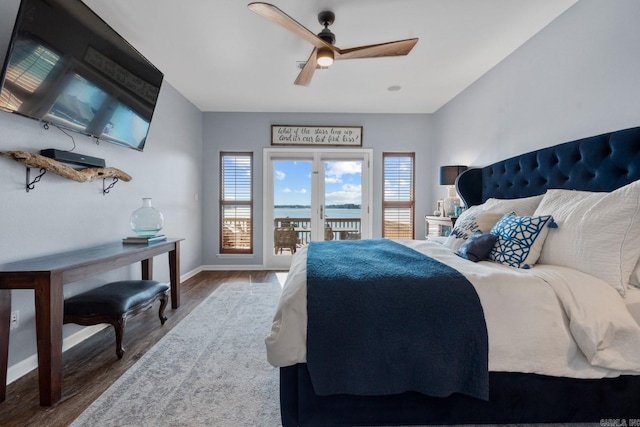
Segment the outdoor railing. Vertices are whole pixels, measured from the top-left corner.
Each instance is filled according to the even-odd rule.
[[[251,222],[249,218],[236,218],[224,221],[222,235],[223,248],[239,249],[249,248],[251,244]],[[327,218],[325,221],[325,227],[324,240],[345,240],[360,239],[361,235],[361,218]],[[288,228],[294,228],[297,238],[297,248],[306,245],[311,239],[311,222],[310,218],[298,218],[283,217],[274,219],[274,229],[283,227]]]
[[[327,218],[325,221],[325,240],[338,240],[359,239],[361,235],[361,218]],[[274,228],[283,227],[294,227],[298,236],[298,246],[307,245],[310,239],[311,223],[310,218],[294,218],[287,217],[283,218],[274,218]]]

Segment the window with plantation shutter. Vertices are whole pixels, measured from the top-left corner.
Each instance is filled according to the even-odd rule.
[[[220,253],[253,254],[253,211],[252,188],[252,153],[243,153],[221,152],[220,159]]]
[[[414,226],[414,165],[415,153],[383,153],[383,222],[382,237],[396,239],[415,239]]]

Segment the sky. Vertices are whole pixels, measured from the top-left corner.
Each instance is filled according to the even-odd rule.
[[[274,172],[274,205],[311,205],[311,189],[312,161],[280,160],[273,162]],[[325,205],[342,204],[351,203],[361,205],[361,162],[347,161],[324,161],[325,175]]]

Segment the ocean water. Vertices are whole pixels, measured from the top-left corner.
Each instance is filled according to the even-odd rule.
[[[274,218],[311,218],[311,208],[274,208]],[[361,209],[328,208],[327,208],[324,216],[328,219],[335,218],[361,218]]]

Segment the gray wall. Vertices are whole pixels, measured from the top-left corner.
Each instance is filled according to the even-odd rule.
[[[234,265],[256,266],[262,264],[263,256],[262,222],[263,202],[262,191],[263,161],[263,148],[270,147],[271,124],[301,125],[348,125],[363,126],[363,148],[373,149],[373,223],[374,237],[381,237],[382,151],[404,151],[416,153],[416,238],[424,238],[424,213],[434,210],[431,193],[433,176],[427,172],[434,166],[432,155],[434,148],[432,134],[431,116],[424,114],[409,115],[359,114],[252,113],[212,113],[204,113],[204,158],[206,163],[216,167],[207,167],[204,171],[203,217],[205,221],[204,227],[203,262],[209,266]],[[219,151],[246,150],[254,152],[254,215],[254,256],[219,257],[218,213],[219,183]]]
[[[162,88],[144,153],[105,142],[96,145],[91,138],[72,133],[77,152],[106,159],[107,166],[117,167],[134,177],[130,182],[118,182],[108,195],[102,196],[102,180],[80,183],[47,172],[32,192],[25,192],[25,166],[8,158],[0,157],[0,263],[67,251],[118,240],[133,233],[129,227],[129,214],[142,205],[141,197],[152,197],[154,206],[163,212],[165,219],[164,234],[186,238],[181,247],[181,265],[183,274],[202,266],[201,252],[201,202],[194,199],[202,193],[202,113],[165,81]],[[35,153],[44,148],[72,149],[73,144],[70,138],[55,127],[46,130],[36,121],[0,111],[0,151],[20,150]],[[36,348],[33,291],[12,291],[12,310],[20,310],[20,327],[11,331],[9,366],[35,355]],[[140,267],[136,265],[93,277],[81,283],[75,283],[65,287],[65,295],[76,294],[79,288],[96,286],[107,281],[140,277]],[[168,263],[165,256],[154,263],[154,279],[169,280]],[[79,330],[79,325],[64,325],[65,338]]]
[[[640,0],[580,0],[519,49],[441,109],[434,116],[435,142],[439,148],[438,163],[459,162],[471,165],[483,166],[498,160],[540,148],[580,138],[640,125],[640,26],[636,20],[640,15]]]

